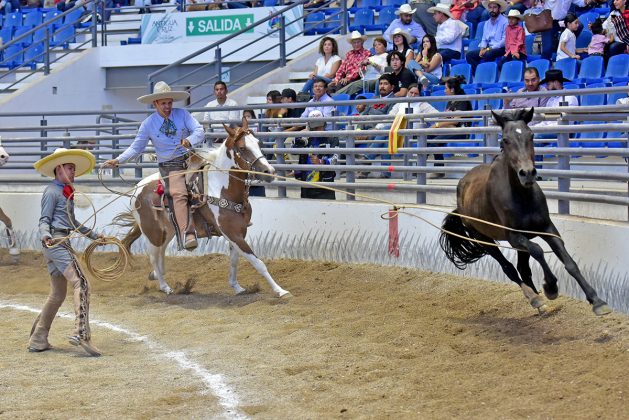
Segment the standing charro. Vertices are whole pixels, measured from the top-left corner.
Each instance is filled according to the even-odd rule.
[[[170,215],[176,231],[176,235],[180,249],[192,250],[197,247],[197,242],[193,219],[190,212],[188,195],[185,178],[186,162],[188,155],[187,149],[192,146],[201,144],[204,139],[204,132],[200,123],[186,110],[172,107],[173,102],[184,100],[189,97],[189,93],[182,91],[172,91],[169,85],[161,81],[155,84],[154,93],[139,97],[138,101],[145,104],[152,104],[157,110],[143,121],[133,142],[117,159],[107,160],[103,165],[107,167],[114,167],[144,152],[150,139],[156,152],[160,173],[165,182],[165,192],[171,211]]]
[[[80,176],[91,171],[95,165],[95,158],[90,152],[83,150],[68,150],[60,147],[52,154],[36,162],[34,166],[38,172],[55,180],[44,190],[41,202],[41,216],[39,220],[39,231],[43,247],[43,253],[51,279],[51,292],[33,326],[28,347],[30,352],[41,352],[52,348],[48,341],[48,336],[51,324],[66,296],[68,282],[72,284],[75,315],[75,332],[69,339],[71,344],[80,346],[92,356],[100,356],[100,351],[92,344],[89,323],[89,284],[74,255],[69,239],[71,232],[77,231],[93,240],[103,237],[77,222],[74,215],[74,189],[72,185],[76,176]]]

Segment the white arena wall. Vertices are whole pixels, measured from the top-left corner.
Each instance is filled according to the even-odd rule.
[[[438,230],[421,219],[402,214],[399,219],[400,255],[397,259],[388,254],[389,222],[380,217],[388,211],[387,205],[355,202],[281,199],[253,197],[251,201],[254,209],[253,219],[248,238],[257,255],[264,259],[277,259],[281,258],[330,261],[345,263],[367,263],[402,266],[454,274],[464,277],[476,277],[504,283],[510,283],[493,259],[486,257],[462,271],[457,270],[445,257],[438,244]],[[614,309],[629,313],[629,265],[626,260],[629,253],[629,224],[555,215],[553,219],[566,242],[567,248],[579,265],[583,273],[599,293]],[[0,207],[12,218],[22,249],[38,249],[39,244],[36,227],[39,216],[41,192],[0,192]],[[94,214],[89,202],[99,211],[96,221],[96,227],[121,237],[124,232],[108,225],[116,214],[126,210],[130,199],[109,194],[88,193],[77,198],[77,219],[91,227],[94,221],[88,219]],[[559,279],[560,293],[584,300],[584,295],[554,255],[547,254],[549,264]],[[185,252],[179,255],[202,255],[210,253],[227,253],[227,245],[223,239],[201,240],[199,248],[192,253]],[[426,207],[419,209],[405,210],[440,226],[446,208]],[[540,287],[543,276],[537,262],[532,262],[534,279]],[[143,251],[143,241],[137,241],[132,250],[137,253]],[[86,239],[76,239],[75,244],[78,249],[85,247]],[[171,243],[170,255],[178,254]],[[542,241],[536,239],[545,249],[549,249]]]

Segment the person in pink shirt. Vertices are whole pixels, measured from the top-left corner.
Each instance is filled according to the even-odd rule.
[[[523,17],[517,9],[511,9],[507,15],[508,21],[508,25],[505,30],[506,31],[505,38],[505,53],[501,65],[506,62],[516,60],[522,61],[526,64],[527,55],[526,57],[525,37],[524,28],[520,25],[520,21]]]
[[[590,29],[593,35],[591,39],[590,43],[588,47],[588,55],[593,56],[593,55],[604,56],[604,52],[606,45],[610,42],[604,32],[603,28],[602,19],[597,19],[590,24]]]

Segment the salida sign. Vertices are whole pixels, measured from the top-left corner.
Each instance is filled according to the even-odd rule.
[[[224,35],[233,33],[239,31],[253,23],[254,19],[254,14],[239,14],[237,15],[223,15],[213,16],[191,17],[186,18],[186,36]],[[253,28],[245,33],[254,33]]]

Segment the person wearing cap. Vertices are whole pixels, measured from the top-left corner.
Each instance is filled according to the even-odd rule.
[[[370,51],[364,48],[363,45],[367,37],[362,35],[357,31],[353,31],[348,38],[348,42],[352,45],[352,49],[347,53],[345,58],[337,71],[334,79],[329,84],[329,86],[337,90],[360,78],[360,72],[363,61],[371,55]]]
[[[548,91],[563,90],[564,88],[564,83],[570,83],[572,82],[564,77],[562,71],[559,69],[553,69],[546,71],[544,79],[539,83],[545,84]],[[564,106],[577,107],[579,106],[578,99],[574,95],[562,96],[554,96],[549,98],[546,104],[546,107],[555,107]],[[556,125],[557,121],[544,121],[541,125]]]
[[[338,148],[339,142],[337,137],[325,137],[315,136],[296,138],[294,148],[321,148],[322,153],[299,154],[299,165],[336,165],[338,162],[338,154],[331,149]],[[296,179],[307,182],[334,182],[336,171],[323,171],[316,169],[311,170],[296,170],[294,173]],[[320,188],[305,188],[301,187],[301,198],[316,199],[335,200],[335,192],[331,190]],[[323,113],[318,110],[311,110],[308,115],[308,119],[312,119],[312,121],[308,121],[308,131],[325,131],[326,124]]]
[[[478,48],[467,52],[466,57],[466,61],[472,66],[472,72],[475,72],[476,68],[482,60],[491,62],[501,57],[505,54],[505,40],[506,28],[508,24],[507,18],[502,14],[506,9],[508,5],[504,0],[485,0],[482,5],[489,11],[490,19],[485,22],[481,39]]]
[[[241,117],[239,110],[221,110],[222,107],[237,107],[238,103],[234,100],[227,97],[228,93],[228,89],[226,83],[220,80],[214,83],[214,91],[215,99],[209,102],[204,106],[207,108],[213,108],[214,110],[204,112],[202,122],[209,125],[213,130],[224,131],[223,124],[216,121],[223,121],[236,120],[240,121]]]
[[[406,4],[402,4],[395,12],[399,17],[391,22],[390,26],[384,31],[383,37],[387,40],[388,44],[387,48],[390,50],[394,48],[393,41],[393,34],[396,29],[400,29],[409,34],[409,44],[412,44],[422,39],[425,34],[424,28],[412,19],[416,9],[412,9],[410,5]]]
[[[508,25],[505,30],[505,51],[501,65],[506,62],[516,60],[526,63],[527,56],[526,55],[525,36],[524,29],[520,24],[520,22],[523,17],[517,9],[511,9],[508,13],[507,17],[508,21]]]
[[[70,235],[75,231],[93,240],[101,239],[103,236],[78,222],[74,213],[74,189],[73,185],[75,178],[90,172],[95,167],[95,157],[87,150],[58,148],[50,155],[36,162],[33,167],[43,175],[54,179],[43,191],[41,202],[41,213],[39,221],[39,234],[43,247],[43,255],[51,278],[50,283],[51,291],[40,313],[34,323],[28,345],[29,352],[42,352],[53,348],[48,341],[50,328],[59,308],[65,299],[68,281],[72,286],[75,317],[75,329],[69,340],[71,344],[82,347],[90,356],[100,356],[101,352],[91,343],[91,334],[89,322],[89,283],[82,271],[69,241]]]
[[[192,250],[196,248],[197,244],[194,221],[190,214],[188,194],[185,178],[188,153],[187,149],[203,144],[204,134],[203,128],[199,122],[193,118],[187,110],[179,108],[173,108],[173,102],[185,100],[190,96],[188,92],[171,90],[170,86],[161,80],[155,84],[154,93],[139,97],[138,102],[145,104],[153,104],[155,111],[143,121],[133,142],[122,154],[115,159],[108,160],[103,163],[103,167],[113,167],[143,153],[150,140],[154,147],[157,158],[159,170],[165,185],[165,192],[171,213],[171,220],[175,227],[178,244],[180,249]]]
[[[428,12],[433,14],[433,18],[438,25],[435,38],[437,42],[438,50],[445,62],[455,59],[461,58],[462,42],[463,32],[461,27],[452,17],[449,4],[441,3],[428,9]]]

